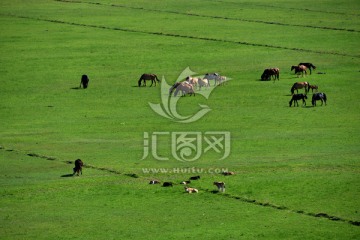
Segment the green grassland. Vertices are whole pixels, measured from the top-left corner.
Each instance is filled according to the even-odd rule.
[[[358,92],[360,70],[359,25],[360,5],[359,1],[302,1],[302,5],[291,1],[227,1],[106,1],[18,1],[0,2],[0,79],[1,85],[0,124],[0,239],[277,239],[360,239],[360,202],[359,128],[360,110]],[[180,98],[177,110],[181,115],[190,115],[199,111],[199,104],[207,105],[212,110],[196,122],[185,124],[163,118],[150,108],[149,103],[161,103],[161,87],[136,87],[141,73],[155,73],[171,85],[186,67],[200,75],[209,72],[219,72],[232,80],[213,90],[208,99],[199,94]],[[151,154],[143,160],[144,132],[192,132],[225,131],[231,133],[231,152],[226,159],[219,161],[219,155],[212,151],[203,154],[197,161],[181,162],[171,156],[171,142],[162,139],[157,151],[169,161],[157,161]],[[306,107],[289,107],[290,89],[294,82],[303,80],[317,85],[328,97],[328,106],[311,107],[311,92]],[[201,179],[191,184],[199,190],[199,194],[186,194],[179,183],[172,188],[148,185],[150,178],[178,183],[200,173]],[[304,79],[296,77],[289,69],[300,62],[313,62],[318,68]],[[280,67],[280,81],[259,81],[262,70],[269,67]],[[67,162],[80,158],[86,163],[82,177],[68,177],[74,167]],[[212,181],[225,181],[227,186],[226,193],[215,193]],[[91,79],[88,90],[78,89],[82,73]],[[227,169],[237,174],[227,177],[210,170]],[[159,174],[150,170],[164,169]]]

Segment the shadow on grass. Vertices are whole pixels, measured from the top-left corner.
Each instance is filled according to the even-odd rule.
[[[75,175],[71,174],[66,174],[64,175],[60,176],[62,177],[73,177]]]

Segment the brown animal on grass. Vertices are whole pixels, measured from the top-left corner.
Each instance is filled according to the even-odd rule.
[[[73,175],[77,174],[78,177],[80,172],[82,176],[82,170],[83,164],[82,160],[78,159],[76,160],[75,161],[75,167],[73,169]]]
[[[307,70],[308,68],[304,65],[300,65],[298,66],[293,66],[291,67],[291,71],[294,70],[296,75],[297,73],[299,78],[300,75],[300,73],[303,78],[305,73],[306,76],[307,74]]]

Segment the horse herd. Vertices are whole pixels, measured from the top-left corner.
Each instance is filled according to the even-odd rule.
[[[324,102],[326,106],[327,97],[325,93],[318,92],[318,85],[310,85],[309,82],[295,82],[292,86],[290,90],[292,97],[289,103],[290,108],[294,102],[294,106],[299,106],[297,100],[302,100],[303,106],[306,105],[307,94],[311,88],[312,92],[316,89],[316,93],[313,93],[312,100],[312,105],[316,107],[316,100],[320,100],[322,106]],[[294,65],[291,67],[291,71],[295,70],[294,71],[299,77],[300,75],[303,77],[307,75],[307,70],[309,70],[311,76],[312,70],[316,70],[316,66],[311,63],[299,63],[298,66]],[[269,68],[264,70],[263,74],[261,76],[261,80],[269,80],[273,79],[275,83],[275,79],[279,80],[280,71],[279,68]],[[298,94],[298,89],[304,89],[306,94]],[[297,94],[294,94],[295,90],[297,91]]]
[[[175,98],[181,91],[181,96],[185,96],[187,94],[196,96],[195,95],[195,90],[197,86],[199,91],[200,91],[202,87],[210,87],[210,80],[214,80],[215,82],[214,86],[218,85],[222,85],[226,80],[226,76],[222,76],[217,73],[206,73],[203,78],[197,77],[193,77],[189,76],[182,82],[177,82],[170,87],[169,92],[170,97],[174,91],[174,93]],[[151,83],[150,87],[160,81],[156,74],[149,74],[144,73],[140,77],[138,81],[138,86],[141,87],[141,86],[145,87],[146,85],[146,81],[151,81]]]
[[[199,91],[204,87],[210,87],[210,80],[215,80],[214,86],[223,85],[227,80],[226,76],[222,76],[218,73],[206,73],[203,78],[198,77],[194,77],[188,76],[185,80],[181,82],[177,82],[170,87],[169,92],[169,96],[171,96],[173,92],[175,98],[180,92],[182,97],[187,94],[195,96],[195,90],[197,86]],[[310,85],[309,82],[303,81],[305,82],[295,82],[290,89],[292,98],[289,103],[290,108],[294,102],[294,106],[299,106],[297,101],[302,99],[303,105],[306,105],[307,94],[311,88],[312,91],[316,90],[316,93],[313,93],[312,100],[312,105],[316,107],[316,101],[320,100],[322,106],[324,102],[326,106],[327,97],[325,93],[318,93],[318,85]],[[303,77],[307,75],[307,70],[309,70],[311,76],[312,70],[316,70],[316,66],[311,63],[305,62],[307,63],[300,63],[297,65],[291,66],[291,70],[300,77],[300,75]],[[275,83],[276,78],[279,82],[280,74],[280,68],[268,68],[263,71],[261,76],[261,80],[266,81],[273,79]],[[156,74],[149,74],[145,73],[140,76],[138,83],[138,87],[146,86],[146,81],[151,81],[150,87],[160,81]],[[88,87],[89,79],[87,75],[82,75],[80,87],[86,88]],[[306,94],[298,94],[299,89],[304,89]],[[295,89],[297,92],[295,95]]]

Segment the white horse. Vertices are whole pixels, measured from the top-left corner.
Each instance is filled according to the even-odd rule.
[[[198,84],[198,82],[199,78],[195,77],[188,76],[185,81],[194,86],[195,88]]]
[[[225,83],[227,79],[226,76],[220,76],[216,79],[215,80],[215,86],[216,84],[219,85],[224,85],[224,83]]]
[[[201,87],[208,87],[210,86],[209,81],[208,79],[204,78],[205,79],[198,78],[198,82],[199,90],[201,90]]]
[[[215,80],[215,84],[216,83],[216,79],[220,76],[218,73],[209,73],[211,74],[207,73],[204,75],[204,78],[210,80],[208,81],[213,80]]]
[[[182,82],[176,86],[176,89],[174,95],[175,98],[180,90],[182,92],[182,96],[185,96],[186,94],[190,94],[190,97],[193,93],[195,97],[195,93],[194,90],[193,85],[186,82]]]

